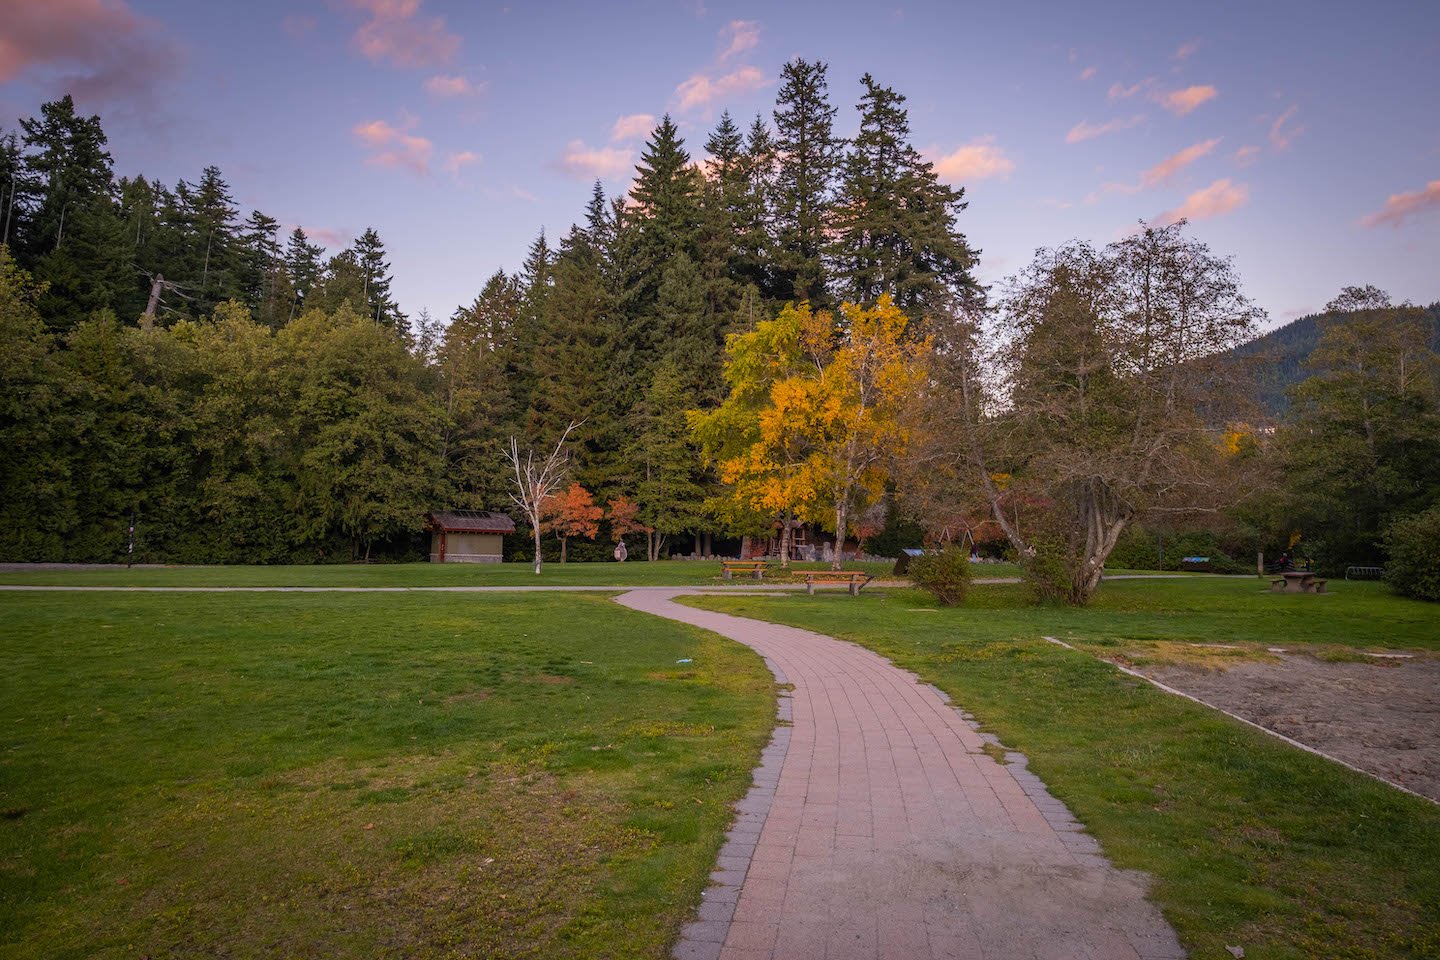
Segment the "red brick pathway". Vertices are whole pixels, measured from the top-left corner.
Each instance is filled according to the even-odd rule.
[[[1056,960],[1182,958],[1186,954],[1156,908],[1145,899],[1146,877],[1115,869],[1016,753],[1003,766],[982,751],[985,740],[941,693],[867,649],[808,631],[690,608],[672,601],[686,589],[630,591],[617,599],[626,606],[717,632],[754,648],[792,693],[780,701],[780,724],[719,858],[705,901],[674,951],[677,960],[783,960],[879,958],[1052,958]]]

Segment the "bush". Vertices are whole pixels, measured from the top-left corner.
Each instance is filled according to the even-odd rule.
[[[1385,580],[1400,594],[1417,599],[1440,602],[1440,504],[1427,510],[1391,523],[1385,531],[1384,542],[1390,556],[1385,571]]]
[[[1025,582],[1033,602],[1043,604],[1072,603],[1073,583],[1070,566],[1065,552],[1059,544],[1037,539],[1032,544],[1035,550],[1033,555],[1021,558]]]
[[[954,606],[964,601],[970,584],[971,574],[968,552],[952,544],[937,554],[926,554],[911,561],[909,568],[910,576],[915,585],[931,593],[943,606]]]

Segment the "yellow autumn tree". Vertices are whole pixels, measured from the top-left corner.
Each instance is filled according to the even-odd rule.
[[[734,335],[728,341],[725,374],[730,393],[723,405],[712,413],[691,415],[696,434],[736,507],[822,524],[836,531],[835,567],[840,567],[840,553],[852,519],[882,494],[893,461],[904,453],[910,438],[902,412],[921,384],[931,344],[907,335],[907,319],[886,296],[871,309],[845,303],[840,324],[828,311],[812,312],[808,304],[787,306],[775,320],[761,322],[752,333]],[[788,522],[782,525],[782,559],[788,557]]]

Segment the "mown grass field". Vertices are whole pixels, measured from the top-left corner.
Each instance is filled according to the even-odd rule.
[[[1033,769],[1099,839],[1114,862],[1155,876],[1154,895],[1196,958],[1227,958],[1226,946],[1241,946],[1247,958],[1431,958],[1440,956],[1440,808],[1291,747],[1198,705],[1167,695],[1082,651],[1066,650],[1040,639],[1049,635],[1113,653],[1159,656],[1194,641],[1440,651],[1440,607],[1394,597],[1378,584],[1334,584],[1331,596],[1273,596],[1256,580],[1191,579],[1111,582],[1086,610],[1027,607],[1022,586],[977,586],[965,607],[937,610],[926,595],[908,590],[860,596],[694,597],[685,603],[795,625],[862,643],[943,688],[1010,747],[1028,754]]]
[[[661,958],[703,889],[734,800],[743,793],[774,718],[773,684],[758,658],[740,645],[618,607],[601,595],[293,594],[11,594],[0,596],[0,952],[6,958],[273,957]]]
[[[581,586],[712,585],[721,583],[722,566],[718,561],[669,560],[653,562],[605,562],[546,563],[537,577],[528,563],[478,564],[353,564],[274,566],[107,567],[96,569],[33,568],[0,570],[0,583],[44,585],[227,586]],[[863,569],[874,576],[889,575],[893,562],[847,563],[846,569]],[[791,570],[829,570],[826,563],[795,562]],[[1015,566],[996,564],[997,576],[1015,575]],[[783,579],[783,572],[773,566],[766,579]],[[750,582],[739,574],[734,583]]]

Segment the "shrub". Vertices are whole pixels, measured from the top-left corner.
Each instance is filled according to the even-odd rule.
[[[968,552],[952,544],[938,553],[925,555],[914,559],[909,566],[912,582],[934,595],[943,606],[953,606],[963,602],[970,584],[971,574]]]
[[[1035,550],[1033,555],[1022,558],[1025,583],[1033,601],[1042,604],[1073,603],[1073,581],[1066,553],[1061,545],[1045,540],[1037,540],[1031,543]]]
[[[1384,578],[1398,593],[1417,599],[1440,602],[1440,504],[1423,512],[1397,520],[1389,525],[1384,534],[1384,543],[1389,555]]]

